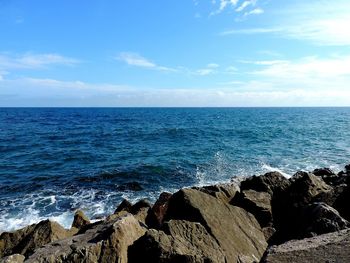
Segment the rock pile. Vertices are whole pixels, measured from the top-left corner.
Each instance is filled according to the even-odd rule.
[[[173,194],[163,192],[153,206],[145,199],[133,204],[125,200],[119,205],[113,214],[100,221],[93,223],[79,209],[75,215],[71,229],[65,229],[55,222],[46,220],[13,232],[3,232],[0,237],[0,262],[55,263],[62,262],[106,262],[135,263],[139,262],[162,263],[198,263],[307,262],[350,262],[350,207],[347,203],[350,197],[350,164],[343,171],[337,174],[327,168],[317,169],[312,172],[298,172],[289,179],[277,172],[272,172],[262,175],[245,178],[240,184],[232,183],[182,189]]]

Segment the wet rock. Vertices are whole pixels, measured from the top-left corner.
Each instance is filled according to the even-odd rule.
[[[13,254],[15,255],[8,256],[2,259],[0,259],[0,263],[23,263],[25,259],[26,258],[22,255],[18,254]]]
[[[264,263],[303,263],[307,262],[312,263],[345,263],[350,262],[350,229],[346,229],[338,232],[335,232],[301,240],[293,240],[277,246],[272,246],[267,252],[262,261]]]
[[[141,186],[141,184],[137,182],[130,182],[122,184],[117,187],[117,190],[122,191],[140,191],[145,189]]]
[[[216,239],[224,254],[227,262],[250,262],[259,261],[267,245],[260,226],[253,215],[241,208],[230,205],[210,195],[194,189],[182,189],[171,197],[165,220],[175,219],[201,223],[212,236]]]
[[[180,262],[184,263],[201,262],[205,263],[206,262],[225,262],[225,257],[223,252],[217,242],[207,231],[202,225],[198,223],[180,220],[171,220],[164,225],[163,231],[158,231],[154,229],[149,230],[145,235],[138,240],[130,247],[128,252],[129,258],[129,263],[148,262],[156,263],[160,262],[164,263],[169,262]]]
[[[79,229],[80,229],[90,224],[90,220],[89,219],[81,210],[77,210],[75,213],[74,218],[72,225],[72,227]]]
[[[155,203],[150,210],[146,218],[146,224],[151,228],[159,229],[162,226],[164,217],[168,208],[168,203],[172,195],[171,193],[164,192],[162,193],[161,193],[159,197]]]
[[[123,200],[119,205],[115,211],[114,214],[117,214],[118,212],[125,211],[130,212],[131,210],[132,205],[128,200],[124,199]]]
[[[266,192],[272,195],[284,191],[289,187],[290,183],[288,179],[284,177],[281,173],[277,172],[270,172],[263,175],[257,176],[248,177],[247,179],[241,182],[241,190],[254,190],[260,192]]]
[[[238,206],[253,214],[261,226],[262,227],[273,226],[272,220],[273,221],[272,213],[271,200],[271,195],[266,192],[259,192],[252,190],[245,190],[236,194],[234,198],[229,203],[235,206]]]
[[[84,233],[66,239],[61,241],[54,242],[36,250],[34,254],[30,256],[26,262],[31,263],[58,263],[69,262],[73,263],[84,262],[88,263],[103,262],[114,262],[127,263],[127,249],[133,242],[141,237],[145,233],[146,229],[142,227],[132,214],[128,214],[111,220],[98,223]]]
[[[61,226],[57,223],[49,220],[45,220],[38,223],[16,231],[14,232],[5,232],[1,234],[0,239],[0,257],[1,257],[13,254],[21,254],[27,257],[28,255],[32,254],[34,250],[46,244],[69,237],[73,234]]]

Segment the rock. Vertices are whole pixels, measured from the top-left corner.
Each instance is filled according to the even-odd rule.
[[[142,227],[132,214],[128,214],[109,221],[100,222],[85,232],[58,242],[54,242],[36,250],[34,254],[30,256],[26,263],[60,263],[69,262],[73,263],[84,262],[88,263],[103,262],[114,262],[127,263],[127,248],[136,240],[140,238],[145,233],[146,229]]]
[[[270,172],[263,175],[257,176],[248,177],[247,179],[241,182],[241,190],[254,190],[260,192],[266,192],[272,195],[275,193],[283,192],[284,191],[289,187],[290,183],[288,179],[284,177],[281,173],[277,172]]]
[[[199,187],[194,187],[192,188],[203,192],[217,198],[223,200],[221,201],[229,202],[235,195],[239,190],[239,186],[235,183],[228,183],[224,184],[219,184],[207,186]]]
[[[347,220],[350,221],[350,208],[349,204],[350,196],[350,185],[347,185],[342,188],[338,187],[337,189],[340,191],[333,193],[333,199],[335,199],[333,206],[340,214],[343,217]]]
[[[350,164],[349,164],[345,166],[345,172],[349,174],[350,174]]]
[[[271,195],[266,192],[259,192],[252,190],[244,190],[241,192],[236,194],[234,198],[230,202],[230,204],[240,207],[253,214],[259,223],[261,227],[273,226],[272,220],[273,222],[271,203]]]
[[[128,252],[129,258],[129,263],[150,262],[154,263],[177,262],[186,263],[199,262],[220,262],[225,263],[225,257],[222,250],[219,246],[217,242],[207,231],[202,225],[198,223],[180,220],[171,220],[164,225],[164,231],[150,230],[130,247]]]
[[[124,199],[123,200],[119,205],[115,211],[114,214],[117,214],[118,212],[125,211],[130,212],[132,205],[128,200]]]
[[[252,215],[241,208],[230,205],[217,198],[194,189],[182,189],[173,195],[170,200],[168,210],[164,220],[175,219],[201,223],[212,236],[216,239],[224,254],[226,262],[250,262],[259,261],[267,245],[260,226],[256,220]]]
[[[90,221],[86,215],[81,210],[77,210],[75,213],[74,218],[72,225],[72,227],[79,229],[80,229],[90,224]]]
[[[172,195],[172,194],[166,192],[162,192],[159,197],[153,206],[150,210],[146,218],[146,224],[151,228],[159,229],[162,226],[164,217],[167,211],[168,207],[168,203]]]
[[[15,255],[8,256],[2,259],[0,259],[0,263],[23,263],[25,259],[26,258],[22,255],[18,254],[13,254]]]
[[[311,204],[317,200],[319,196],[331,193],[332,187],[328,185],[320,178],[310,173],[303,172],[299,172],[291,178],[291,184],[287,190],[278,199],[273,199],[272,206],[274,223],[274,227],[277,229],[276,233],[271,241],[272,244],[279,244],[294,238],[301,238],[306,237],[305,228],[301,227],[307,225],[305,218],[305,209]]]
[[[46,244],[50,243],[54,241],[63,239],[68,237],[72,235],[72,233],[61,226],[57,223],[49,220],[45,220],[38,223],[16,231],[11,233],[7,232],[2,233],[0,237],[0,257],[1,257],[13,254],[21,254],[27,257],[28,255],[32,254],[34,250]]]
[[[312,203],[315,197],[321,193],[330,192],[332,189],[332,187],[328,185],[320,178],[310,173],[303,172],[299,172],[291,178],[291,184],[288,190],[289,200],[291,204],[295,207],[301,207],[308,204]]]
[[[346,228],[350,226],[349,222],[342,218],[337,211],[333,208],[324,203],[313,203],[305,208],[302,216],[300,219],[299,230],[300,228],[301,233],[298,237],[308,237],[312,236],[316,234],[317,235],[332,232],[339,231]]]
[[[323,181],[329,185],[334,186],[338,186],[342,184],[346,184],[348,181],[348,176],[346,173],[342,172],[335,174],[331,169],[327,168],[323,168],[321,169],[315,169],[313,172],[313,174],[321,178],[322,178]]]
[[[338,232],[335,232],[301,240],[293,240],[278,246],[273,246],[268,250],[262,261],[264,263],[306,263],[304,262],[313,263],[345,263],[350,262],[350,229],[346,229]]]
[[[141,184],[137,182],[130,182],[122,184],[117,187],[117,190],[122,191],[141,191],[145,189],[141,186]]]
[[[149,201],[145,199],[142,199],[137,202],[130,208],[130,212],[133,214],[134,214],[138,213],[140,209],[145,208],[151,208],[151,205]]]
[[[319,169],[315,169],[312,173],[317,176],[321,177],[328,176],[333,176],[336,174],[329,168],[317,168]]]

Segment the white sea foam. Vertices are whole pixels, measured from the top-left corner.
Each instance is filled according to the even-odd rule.
[[[269,165],[264,163],[262,166],[262,169],[268,172],[278,172],[282,174],[282,175],[288,179],[291,178],[291,175],[276,167],[273,167]]]

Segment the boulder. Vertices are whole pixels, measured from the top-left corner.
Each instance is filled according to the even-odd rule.
[[[226,262],[250,262],[259,261],[267,246],[265,239],[260,226],[253,215],[241,208],[230,205],[215,197],[194,189],[182,189],[173,195],[170,200],[165,220],[175,219],[201,223],[205,227],[209,234],[215,238],[222,249],[225,256]]]
[[[114,214],[117,214],[118,212],[125,211],[130,212],[132,205],[128,200],[124,199],[123,200],[119,205],[115,211]]]
[[[139,212],[142,208],[151,208],[151,205],[149,201],[145,199],[142,199],[140,200],[133,205],[132,206],[130,209],[130,213],[135,214]]]
[[[283,192],[284,191],[288,188],[290,184],[289,180],[280,173],[278,172],[270,172],[263,175],[257,176],[248,177],[247,179],[241,182],[241,190],[254,190],[260,192],[266,192],[272,195],[275,193]]]
[[[306,263],[304,262],[313,263],[328,263],[332,262],[343,263],[350,262],[350,229],[346,229],[338,232],[334,232],[314,237],[301,240],[293,240],[280,245],[269,248],[262,261],[264,263]]]
[[[61,241],[54,242],[36,250],[34,254],[30,256],[26,262],[31,263],[58,263],[69,262],[73,263],[84,262],[88,263],[103,262],[114,262],[127,263],[127,249],[133,242],[141,237],[145,233],[146,229],[142,227],[132,214],[128,214],[108,221],[99,222],[85,232]]]
[[[0,257],[1,257],[13,254],[21,254],[27,257],[28,255],[32,254],[34,250],[46,244],[50,243],[54,241],[63,239],[69,237],[73,233],[65,229],[57,223],[49,220],[45,220],[38,223],[13,232],[5,232],[1,234],[0,239]]]
[[[223,200],[221,201],[229,202],[235,195],[239,190],[239,186],[235,183],[228,183],[224,184],[219,184],[207,186],[199,187],[194,187],[192,188],[203,192],[217,198]]]
[[[272,244],[279,244],[291,239],[298,238],[302,238],[306,236],[305,231],[306,230],[299,225],[306,226],[305,217],[305,208],[317,200],[319,196],[323,196],[331,193],[332,187],[328,185],[320,178],[310,173],[303,172],[299,172],[290,179],[291,184],[285,192],[277,198],[274,198],[272,202],[274,225],[277,231],[272,240]]]
[[[146,224],[151,228],[159,229],[162,226],[164,217],[168,208],[168,203],[172,195],[172,194],[166,192],[162,192],[159,197],[155,203],[150,210],[146,218]]]
[[[129,263],[149,262],[156,263],[176,262],[189,263],[195,262],[198,263],[213,262],[222,263],[226,262],[224,254],[217,242],[200,223],[178,220],[171,220],[164,225],[163,231],[158,231],[154,229],[149,230],[145,235],[138,240],[130,247],[128,252],[129,258]]]
[[[81,210],[77,210],[75,213],[74,218],[72,225],[72,227],[79,229],[80,229],[90,224],[90,220],[89,219]]]
[[[273,221],[272,215],[271,200],[271,195],[266,192],[258,192],[254,190],[244,190],[241,192],[236,194],[234,198],[229,203],[235,206],[238,206],[253,214],[261,226],[262,227],[273,226],[272,220]]]
[[[301,207],[312,203],[317,196],[323,193],[330,192],[333,188],[327,184],[320,178],[310,173],[304,172],[297,172],[291,179],[291,184],[288,190],[289,201],[293,207]]]
[[[4,258],[0,259],[0,263],[23,263],[25,259],[26,258],[22,255],[18,254],[13,254],[15,255],[8,256]]]
[[[313,203],[306,207],[301,217],[300,218],[300,222],[299,226],[300,232],[299,238],[302,237],[309,237],[314,235],[318,235],[331,232],[339,231],[346,228],[350,226],[349,222],[340,216],[338,212],[333,208],[324,203]]]

